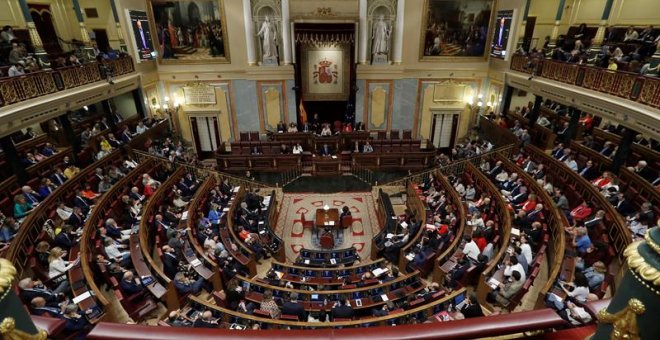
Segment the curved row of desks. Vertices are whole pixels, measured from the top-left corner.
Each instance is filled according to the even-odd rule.
[[[554,202],[547,192],[527,173],[521,168],[517,166],[507,158],[500,155],[495,155],[495,161],[501,161],[504,169],[509,173],[516,172],[530,187],[530,193],[535,193],[539,201],[544,205],[545,227],[549,232],[549,240],[551,244],[546,250],[549,271],[548,278],[537,299],[536,307],[541,308],[544,304],[546,296],[552,289],[556,280],[561,274],[566,280],[573,281],[569,279],[573,276],[575,261],[574,257],[569,258],[565,257],[567,247],[573,248],[571,243],[566,237],[564,230],[569,225],[565,215],[558,209],[554,206]]]
[[[499,241],[497,245],[497,251],[489,261],[479,278],[476,290],[478,301],[485,306],[486,295],[490,292],[490,288],[487,283],[488,278],[492,276],[498,265],[503,259],[510,241],[512,221],[511,216],[507,204],[502,197],[499,191],[490,180],[478,169],[471,163],[468,163],[466,167],[467,171],[471,175],[476,187],[484,188],[491,200],[495,200],[495,222],[499,224]]]

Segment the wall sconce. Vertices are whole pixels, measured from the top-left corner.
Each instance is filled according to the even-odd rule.
[[[329,206],[327,205],[328,204],[324,205],[323,209],[327,212],[329,210]]]

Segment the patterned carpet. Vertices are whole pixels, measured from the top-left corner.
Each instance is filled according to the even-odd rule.
[[[374,204],[374,200],[371,193],[361,193],[317,194],[284,194],[275,232],[284,240],[287,260],[293,262],[302,248],[313,249],[320,249],[318,242],[312,234],[311,229],[304,229],[301,220],[301,214],[304,214],[307,221],[314,221],[316,210],[327,204],[331,208],[336,208],[340,210],[344,206],[349,206],[353,219],[352,228],[341,231],[335,242],[335,249],[341,249],[353,246],[358,250],[360,257],[364,260],[368,259],[370,255],[371,239],[379,230]]]

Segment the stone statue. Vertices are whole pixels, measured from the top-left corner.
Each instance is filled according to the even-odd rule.
[[[266,16],[257,35],[263,39],[262,47],[263,53],[263,58],[272,57],[278,57],[277,42],[277,29],[275,24],[271,22],[269,16]]]
[[[376,55],[379,54],[387,54],[389,50],[389,41],[391,33],[391,28],[385,20],[383,15],[380,15],[378,21],[375,22],[373,26],[372,35],[373,42],[372,45],[372,54]]]

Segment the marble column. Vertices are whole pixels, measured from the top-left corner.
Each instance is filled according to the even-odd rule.
[[[114,20],[115,21],[116,29],[120,47],[120,51],[127,52],[127,47],[124,39],[120,22],[118,12],[116,7],[115,0],[109,0],[110,2]]]
[[[601,18],[598,29],[594,38],[591,45],[591,50],[600,50],[600,47],[604,40],[605,36],[606,28],[609,18],[613,4],[613,0],[606,0],[605,6]]]
[[[19,0],[19,4],[27,26],[31,42],[35,50],[35,55],[42,65],[47,65],[49,60],[47,54],[43,48],[43,44],[40,37],[30,13],[29,7],[26,0]]]
[[[555,19],[555,23],[552,31],[549,46],[551,47],[555,47],[556,45],[556,41],[558,37],[559,33],[559,28],[561,21],[564,9],[565,4],[565,0],[560,0]]]
[[[291,34],[290,25],[290,11],[289,0],[282,0],[281,4],[282,18],[282,40],[283,60],[283,64],[287,65],[291,64],[292,60]]]
[[[527,24],[527,20],[530,6],[531,4],[531,0],[526,0],[526,1],[522,22],[520,26],[519,25],[518,35],[517,48],[523,47],[526,51],[528,51],[530,46],[531,41],[524,41],[525,29]]]
[[[256,53],[255,49],[254,40],[255,35],[253,22],[252,21],[251,4],[250,0],[243,0],[243,11],[245,31],[247,56],[248,65],[253,66],[257,64]]]
[[[404,18],[405,0],[397,0],[397,7],[395,27],[394,46],[392,55],[393,63],[398,65],[402,63],[402,55],[404,35]]]
[[[81,10],[80,5],[78,0],[72,0],[73,6],[74,11],[79,24],[81,36],[82,36],[81,39],[86,45],[90,43],[90,39],[84,22],[84,18]]]
[[[360,64],[367,64],[367,52],[368,36],[368,32],[367,7],[367,0],[359,0],[359,56],[358,60]]]

